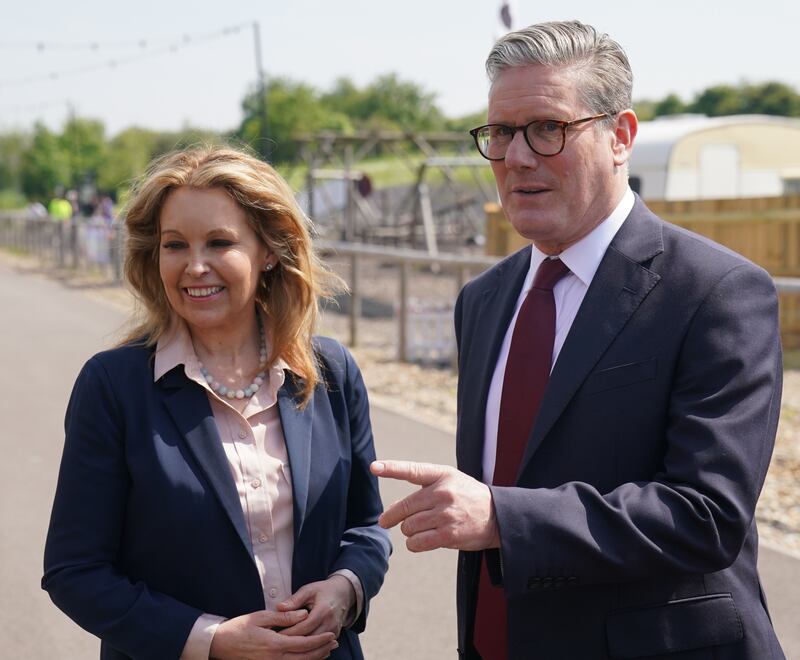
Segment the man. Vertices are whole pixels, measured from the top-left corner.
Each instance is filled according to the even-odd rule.
[[[533,242],[465,286],[454,311],[459,353],[457,468],[397,461],[375,462],[373,473],[418,484],[423,488],[387,509],[381,521],[386,528],[400,523],[412,552],[444,547],[459,549],[458,582],[459,657],[471,660],[650,658],[677,660],[782,659],[756,571],[757,541],[754,511],[771,455],[779,413],[782,378],[776,292],[768,274],[735,253],[656,218],[627,185],[627,165],[638,127],[631,103],[632,74],[625,53],[612,39],[579,22],[539,24],[502,37],[487,58],[490,81],[488,125],[471,131],[483,156],[490,158],[505,212],[516,231]]]

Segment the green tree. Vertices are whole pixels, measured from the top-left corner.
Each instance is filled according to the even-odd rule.
[[[219,144],[225,142],[225,138],[218,133],[213,131],[187,126],[178,131],[164,132],[156,132],[150,155],[151,159],[175,150],[202,145]]]
[[[744,91],[744,111],[748,113],[763,114],[783,116],[800,116],[800,95],[788,85],[778,82],[772,81],[761,84],[746,87]]]
[[[663,99],[655,104],[654,109],[653,107],[654,116],[665,116],[679,114],[686,112],[686,106],[677,94],[671,93]]]
[[[156,142],[160,135],[153,131],[135,127],[124,130],[114,137],[108,144],[105,154],[104,162],[97,176],[97,188],[103,192],[117,194],[123,189],[128,187],[134,180],[142,174],[154,154]]]
[[[22,157],[30,142],[29,136],[19,131],[14,131],[0,135],[0,190],[10,190],[17,191],[21,190],[21,179],[20,174]]]
[[[445,118],[435,103],[435,94],[426,92],[420,85],[409,81],[402,81],[394,72],[379,77],[364,90],[359,116],[353,117],[365,121],[384,120],[388,125],[404,130],[428,131],[443,129]]]
[[[345,115],[352,119],[362,119],[362,106],[364,102],[364,95],[363,91],[358,89],[351,79],[344,77],[340,77],[334,83],[331,89],[320,97],[320,104],[327,110]]]
[[[634,101],[633,108],[639,121],[649,121],[655,118],[655,107],[657,102],[647,99],[641,99],[643,100]]]
[[[701,92],[687,108],[691,112],[704,114],[708,116],[718,116],[738,114],[744,112],[745,106],[743,93],[741,89],[728,85],[716,85],[708,88]]]
[[[283,78],[271,79],[266,89],[267,99],[267,131],[269,143],[265,146],[269,160],[276,162],[290,162],[298,156],[299,146],[295,139],[298,134],[315,132],[326,129],[342,132],[352,131],[352,125],[346,116],[338,112],[328,110],[322,105],[318,93],[308,85]],[[249,93],[242,102],[244,118],[234,136],[260,153],[264,147],[262,143],[263,129],[258,89]]]
[[[72,117],[66,122],[59,140],[62,152],[66,155],[69,165],[70,186],[77,187],[87,180],[95,181],[106,159],[106,146],[105,129],[102,121],[76,117]]]
[[[30,146],[22,153],[20,168],[20,181],[23,192],[30,198],[46,202],[51,198],[56,188],[68,186],[71,182],[68,156],[64,153],[60,139],[54,134],[42,123],[37,123],[34,128]]]
[[[487,120],[487,108],[482,109],[482,110],[455,118],[448,118],[444,120],[443,130],[455,132],[467,132],[473,128],[486,124]]]

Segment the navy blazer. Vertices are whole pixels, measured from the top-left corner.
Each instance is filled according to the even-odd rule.
[[[86,630],[102,638],[101,658],[178,659],[196,617],[205,612],[230,618],[265,608],[263,592],[237,492],[204,388],[186,377],[181,365],[153,382],[153,348],[125,346],[98,354],[87,362],[76,381],[66,416],[66,439],[45,553],[45,572],[42,582],[55,604]],[[325,578],[340,568],[355,572],[364,588],[365,608],[355,624],[342,632],[334,658],[362,659],[357,633],[364,629],[369,600],[380,590],[391,548],[385,531],[376,524],[382,509],[377,482],[368,469],[375,457],[366,392],[359,371],[350,354],[334,340],[319,339],[314,343],[327,386],[320,383],[306,408],[298,409],[298,383],[290,371],[277,397],[293,482],[294,544],[291,589]]]
[[[501,550],[485,552],[492,575],[506,590],[510,658],[580,659],[761,660],[784,658],[771,624],[756,569],[758,547],[754,511],[771,456],[780,408],[782,372],[775,286],[767,273],[733,252],[656,218],[637,197],[634,207],[604,255],[555,364],[513,488],[492,488],[501,542]],[[487,394],[501,344],[531,259],[527,247],[468,284],[459,296],[455,316],[459,355],[457,458],[460,469],[480,480]],[[460,553],[458,577],[459,648],[463,658],[477,658],[471,640],[480,553]]]

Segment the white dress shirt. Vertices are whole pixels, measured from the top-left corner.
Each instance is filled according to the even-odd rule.
[[[611,214],[588,234],[558,255],[571,271],[555,285],[553,291],[556,309],[556,328],[551,370],[556,361],[590,284],[609,245],[633,207],[635,199],[632,190],[628,187],[621,200]],[[491,485],[495,467],[500,405],[505,371],[513,332],[519,310],[532,285],[538,266],[548,257],[533,245],[530,266],[518,298],[514,312],[505,334],[493,375],[486,403],[484,441],[482,462],[484,483]]]

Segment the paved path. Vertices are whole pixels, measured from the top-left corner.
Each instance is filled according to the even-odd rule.
[[[64,408],[74,378],[83,362],[94,352],[113,343],[113,337],[123,320],[119,312],[86,296],[84,291],[71,290],[38,275],[15,271],[0,257],[0,360],[5,378],[0,404],[0,577],[0,656],[40,660],[84,660],[98,657],[99,644],[56,610],[38,584],[41,574],[41,556],[63,437],[62,423]],[[438,660],[455,657],[455,553],[448,550],[413,556],[395,532],[395,548],[385,586],[372,605],[368,631],[361,637],[367,657],[376,660]],[[406,418],[375,408],[372,413],[378,456],[453,463],[453,436]],[[800,660],[800,560],[763,548],[761,570],[778,632],[790,660]],[[388,503],[410,491],[402,484],[383,482],[382,493]]]

